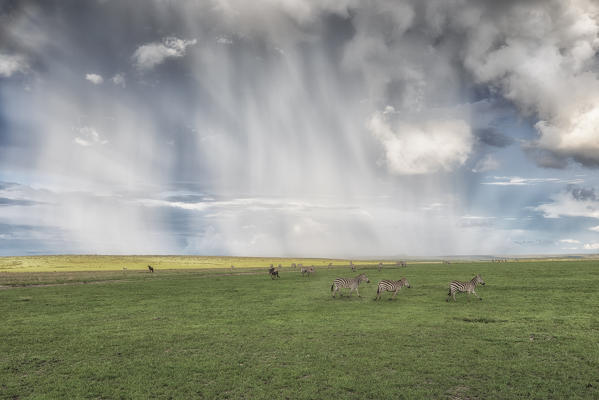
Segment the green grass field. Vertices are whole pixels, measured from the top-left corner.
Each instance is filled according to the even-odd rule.
[[[358,267],[372,282],[361,286],[361,297],[332,299],[329,291],[333,277],[354,275],[347,267],[321,268],[310,278],[284,267],[280,280],[271,280],[264,269],[228,270],[159,270],[153,274],[140,271],[0,273],[3,285],[51,284],[47,286],[10,287],[0,291],[0,398],[5,399],[130,399],[228,398],[233,399],[397,399],[508,399],[521,398],[550,399],[599,398],[599,262],[595,261],[510,263],[420,264],[401,269],[386,267],[381,273],[371,266]],[[476,273],[480,273],[488,285],[477,289],[484,301],[459,294],[457,303],[446,303],[447,285],[453,279],[469,280]],[[378,279],[407,277],[413,288],[402,290],[395,301],[373,301]]]

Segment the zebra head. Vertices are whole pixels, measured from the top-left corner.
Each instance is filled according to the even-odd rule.
[[[368,278],[367,278],[365,274],[361,274],[358,276],[358,280],[359,282],[366,281],[368,283],[370,282]]]
[[[485,285],[485,283],[481,276],[479,275],[481,274],[477,274],[475,278],[477,284]]]
[[[403,284],[403,286],[408,287],[406,288],[411,288],[410,284],[406,278],[405,277],[401,279],[401,280]]]

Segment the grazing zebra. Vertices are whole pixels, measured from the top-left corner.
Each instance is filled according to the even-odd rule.
[[[486,285],[479,273],[473,279],[467,282],[456,281],[452,281],[449,285],[449,290],[448,297],[445,301],[449,301],[450,297],[452,297],[455,302],[456,300],[455,296],[456,292],[465,292],[473,294],[480,300],[482,300],[475,291],[476,284]]]
[[[382,262],[379,262],[378,267],[378,271],[380,272],[382,270],[383,264]]]
[[[295,269],[296,267],[296,263],[292,263],[291,265],[292,266],[290,267]]]
[[[305,274],[309,276],[311,274],[315,273],[315,269],[312,265],[311,267],[301,267],[300,273],[301,271],[302,276],[306,275]]]
[[[337,297],[336,296],[336,292],[343,288],[350,288],[349,297],[355,289],[360,298],[358,287],[362,281],[370,282],[368,278],[367,278],[365,274],[360,274],[356,278],[350,279],[352,278],[336,278],[333,283],[331,287],[331,291],[333,292],[333,298]]]
[[[381,296],[383,292],[387,291],[394,292],[393,296],[390,300],[395,298],[399,290],[403,287],[411,288],[411,287],[407,279],[405,277],[398,281],[388,280],[383,280],[378,283],[377,294],[375,300],[378,300]]]
[[[153,273],[154,272],[154,268],[150,265],[147,266],[150,273]]]
[[[271,276],[271,279],[278,278],[280,278],[278,271],[278,270],[273,267],[272,264],[271,265],[268,271],[270,276]]]

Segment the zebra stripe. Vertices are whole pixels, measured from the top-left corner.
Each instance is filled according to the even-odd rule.
[[[401,288],[405,286],[405,287],[409,288],[411,287],[409,283],[405,277],[400,280],[396,281],[390,280],[383,280],[378,283],[377,294],[376,301],[380,298],[383,292],[387,291],[394,292],[394,293],[391,299],[394,299]]]
[[[361,282],[365,281],[368,283],[371,281],[367,278],[365,274],[360,274],[356,278],[350,279],[352,278],[336,278],[333,282],[331,289],[333,293],[333,298],[337,297],[336,296],[336,292],[343,288],[350,288],[349,297],[355,289],[359,297],[360,297],[359,293],[358,288]]]
[[[449,290],[448,297],[445,301],[449,301],[450,297],[453,297],[453,300],[456,301],[455,295],[456,293],[465,292],[470,294],[474,294],[480,300],[482,300],[475,291],[475,289],[478,284],[485,285],[485,283],[479,273],[473,279],[467,282],[456,281],[452,281],[449,285]]]

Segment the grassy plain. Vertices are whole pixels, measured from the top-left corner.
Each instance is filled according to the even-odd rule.
[[[147,264],[159,269],[217,269],[230,268],[232,264],[236,268],[259,268],[266,267],[272,264],[277,267],[280,263],[285,267],[289,267],[292,263],[319,266],[327,266],[330,262],[334,265],[349,265],[349,260],[335,259],[309,258],[247,257],[203,256],[116,256],[94,255],[57,255],[51,256],[0,257],[0,272],[41,272],[106,271],[120,271],[124,268],[131,270],[147,270]],[[358,261],[362,265],[377,264],[380,261]],[[385,261],[386,264],[392,261]]]
[[[348,267],[319,268],[314,276],[302,277],[298,271],[283,267],[280,280],[271,280],[264,269],[231,270],[203,269],[175,270],[159,269],[154,274],[138,271],[43,273],[43,283],[65,283],[52,286],[28,286],[0,290],[0,399],[81,398],[108,399],[186,398],[273,399],[375,398],[438,399],[548,399],[599,398],[599,261],[510,263],[418,264],[405,268],[387,267],[380,272],[372,266],[359,266],[372,282],[361,286],[362,297],[331,299],[330,288],[333,277],[353,275]],[[478,289],[483,301],[460,294],[457,302],[445,302],[448,281],[469,279],[479,272],[488,284]],[[395,301],[373,301],[378,279],[407,277],[413,288],[403,290]],[[5,285],[40,283],[21,274],[2,273]]]

